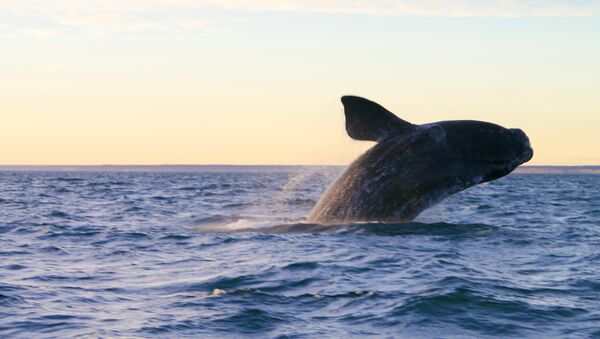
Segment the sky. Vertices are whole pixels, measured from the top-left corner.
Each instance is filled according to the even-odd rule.
[[[535,152],[531,165],[600,165],[600,0],[542,1],[344,0],[103,0],[0,0],[0,165],[21,164],[46,165],[145,164],[348,164],[373,143],[352,140],[346,135],[340,96],[352,93],[378,102],[403,119],[414,123],[466,119],[490,121],[511,128],[521,128],[528,134]]]

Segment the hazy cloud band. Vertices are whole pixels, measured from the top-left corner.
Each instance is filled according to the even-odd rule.
[[[355,13],[375,15],[406,16],[479,16],[502,17],[539,16],[593,16],[600,15],[600,0],[589,1],[507,0],[478,1],[474,0],[455,1],[439,0],[277,0],[255,0],[251,1],[237,0],[100,0],[7,0],[0,2],[0,9],[7,10],[25,11],[54,13],[58,11],[91,12],[126,12],[189,9],[223,9],[241,11],[276,11],[342,13]]]

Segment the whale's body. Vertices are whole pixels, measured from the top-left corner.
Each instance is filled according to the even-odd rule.
[[[376,145],[354,161],[331,186],[320,199],[308,218],[309,223],[332,224],[354,222],[405,222],[413,220],[419,213],[449,196],[474,185],[499,178],[508,174],[521,164],[531,159],[533,153],[526,135],[519,129],[508,129],[491,123],[478,121],[444,121],[421,125],[413,125],[397,117],[378,104],[359,97],[348,96],[341,98],[345,109],[347,133],[354,139],[377,141]]]

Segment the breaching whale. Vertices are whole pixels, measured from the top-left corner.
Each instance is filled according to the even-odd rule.
[[[453,194],[475,185],[503,177],[532,158],[533,152],[527,135],[520,129],[508,129],[489,122],[465,120],[445,121],[416,125],[403,120],[375,102],[357,96],[345,96],[341,98],[344,107],[347,134],[353,139],[378,142],[353,162],[328,189],[318,202],[308,218],[308,223],[333,224],[353,222],[379,222],[390,223],[411,221],[424,210]]]

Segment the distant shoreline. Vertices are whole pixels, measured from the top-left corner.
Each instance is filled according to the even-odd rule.
[[[290,171],[296,171],[304,169],[333,168],[344,168],[345,166],[337,165],[0,165],[0,171],[6,172],[11,171],[31,171],[84,172],[252,172],[261,171],[274,172],[281,171],[285,172]],[[516,169],[514,173],[533,174],[600,174],[600,166],[523,166]]]

